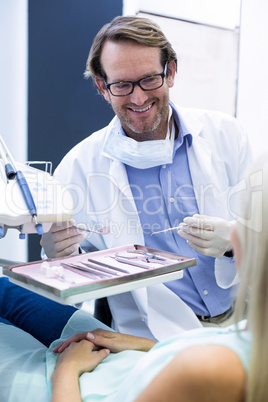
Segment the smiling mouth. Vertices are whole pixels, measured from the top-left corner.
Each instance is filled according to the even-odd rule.
[[[154,104],[150,104],[150,105],[146,107],[141,109],[137,109],[131,108],[129,109],[135,112],[138,112],[139,113],[148,111],[153,105]]]

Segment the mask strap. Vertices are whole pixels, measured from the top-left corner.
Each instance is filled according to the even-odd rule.
[[[169,110],[168,123],[168,127],[167,132],[166,139],[170,139],[171,142],[173,142],[175,137],[175,126],[174,119],[172,115],[172,111],[173,113],[171,106],[169,106]],[[170,131],[170,119],[172,124]]]

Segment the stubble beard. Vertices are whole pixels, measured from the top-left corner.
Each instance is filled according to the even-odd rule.
[[[169,99],[166,95],[163,100],[162,107],[157,111],[156,118],[151,122],[145,122],[141,124],[137,124],[133,119],[129,118],[126,112],[125,113],[125,108],[117,108],[112,105],[114,111],[118,117],[125,132],[129,137],[133,138],[138,141],[141,141],[153,139],[160,139],[157,137],[161,136],[163,140],[166,135],[166,131],[163,135],[163,122],[166,128],[165,118],[168,113]]]

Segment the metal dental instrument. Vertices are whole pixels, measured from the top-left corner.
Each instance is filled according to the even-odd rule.
[[[101,278],[111,278],[115,276],[119,276],[120,275],[116,274],[102,270],[103,269],[91,268],[89,264],[83,263],[85,266],[85,270],[83,271],[87,272],[92,273],[92,274],[97,276]]]
[[[106,269],[102,266],[100,266],[96,264],[91,264],[93,263],[88,264],[84,262],[80,262],[87,267],[89,267],[86,269],[96,270],[98,272],[104,273],[105,275],[112,276],[119,276],[121,275],[117,272],[115,271],[118,271],[114,269],[112,273],[110,269]]]
[[[169,228],[164,230],[153,232],[152,231],[151,236],[157,234],[166,232],[180,229],[184,226],[185,227],[186,227],[190,226],[183,223],[180,223],[180,225],[176,227]]]
[[[113,271],[118,271],[122,273],[128,273],[129,275],[129,271],[125,270],[121,268],[116,267],[103,263],[102,262],[91,259],[88,258],[87,261],[90,262],[90,265],[95,268],[103,267],[103,268],[107,269],[107,268]]]
[[[85,229],[85,228],[74,225],[73,226],[74,228],[82,231],[94,233],[104,235],[109,233],[110,232],[110,228],[108,227],[101,228],[99,231],[89,229]]]
[[[149,261],[151,259],[153,259],[161,261],[166,261],[166,258],[161,257],[156,255],[152,253],[147,252],[144,250],[140,250],[134,249],[132,250],[127,250],[128,253],[139,254],[145,256],[143,257],[148,257]]]
[[[116,261],[130,265],[134,265],[134,266],[146,269],[151,269],[152,267],[147,265],[151,264],[150,263],[146,261],[146,262],[141,260],[120,256],[120,253],[116,253],[114,257],[113,257]]]
[[[99,279],[106,279],[111,278],[111,275],[106,274],[98,272],[99,273],[94,272],[94,271],[87,268],[86,267],[84,268],[80,266],[73,264],[60,263],[62,267],[80,275],[87,277],[94,280]]]

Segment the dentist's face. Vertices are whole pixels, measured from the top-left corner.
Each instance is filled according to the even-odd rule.
[[[169,96],[169,88],[173,86],[176,66],[174,62],[169,62],[169,76],[164,79],[163,86],[157,89],[148,91],[143,91],[137,84],[134,88],[134,91],[130,95],[119,97],[114,96],[106,89],[102,80],[97,78],[96,82],[104,97],[111,105],[114,111],[120,119],[123,129],[128,136],[138,141],[154,139],[165,139],[167,131]],[[103,48],[101,56],[101,63],[107,77],[107,83],[126,81],[137,81],[140,79],[163,72],[163,67],[160,62],[160,49],[140,45],[132,41],[125,41],[120,43],[107,41]]]

